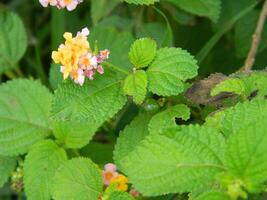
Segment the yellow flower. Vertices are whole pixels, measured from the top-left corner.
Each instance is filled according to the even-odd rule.
[[[123,175],[119,174],[117,177],[112,179],[110,183],[113,184],[117,185],[116,186],[116,188],[118,191],[122,191],[123,192],[128,190],[128,186],[127,182],[128,184],[128,179]]]

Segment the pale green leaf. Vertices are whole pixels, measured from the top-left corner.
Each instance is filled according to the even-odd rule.
[[[161,0],[122,0],[128,3],[134,4],[147,5],[153,4],[160,1]]]
[[[110,194],[108,199],[106,200],[134,200],[134,199],[129,193],[125,192],[113,191],[115,192],[113,192]]]
[[[131,47],[129,54],[129,58],[132,64],[137,68],[143,68],[148,66],[153,60],[156,54],[157,46],[156,42],[153,40],[149,38],[142,38],[137,40],[136,40]]]
[[[189,192],[202,187],[206,187],[214,181],[214,175],[221,171],[225,170],[222,164],[225,146],[224,139],[220,133],[214,129],[197,126],[186,126],[182,128],[169,130],[160,135],[156,134],[149,135],[130,154],[123,158],[121,162],[123,171],[129,178],[134,187],[143,194],[148,196],[152,196],[171,193],[178,193]]]
[[[110,50],[110,55],[108,61],[109,62],[116,66],[117,66],[126,70],[130,70],[132,67],[131,63],[129,61],[127,53],[129,50],[133,41],[134,41],[132,34],[129,32],[120,32],[113,28],[108,28],[98,27],[92,29],[90,35],[89,40],[92,47],[94,47],[95,42],[97,41],[97,43],[99,50],[103,50],[106,49]]]
[[[267,96],[267,90],[266,86],[267,82],[267,74],[264,72],[254,72],[252,73],[246,74],[242,74],[238,77],[226,79],[226,80],[220,83],[212,90],[211,95],[213,96],[221,93],[222,92],[231,92],[242,96],[243,97],[249,98],[252,96],[253,98],[257,97],[265,97],[266,94]]]
[[[101,171],[90,159],[82,158],[75,158],[68,161],[63,164],[57,171],[54,180],[52,188],[52,193],[53,199],[58,200],[74,199],[77,200],[98,200],[102,192],[103,186],[102,180]]]
[[[95,80],[91,81],[88,80],[82,87],[70,81],[61,84],[55,93],[52,112],[55,126],[55,136],[68,147],[71,148],[81,147],[87,144],[90,140],[97,129],[107,120],[114,116],[122,107],[126,102],[126,97],[122,94],[121,87],[121,81],[125,77],[107,68],[104,74],[95,77]]]
[[[186,11],[199,16],[202,16],[210,18],[213,22],[217,22],[219,18],[221,10],[221,0],[166,0],[172,3],[178,7]]]
[[[123,89],[124,93],[125,94],[133,97],[133,101],[137,104],[141,104],[144,100],[147,92],[147,77],[146,72],[142,70],[138,70],[133,73],[128,75],[125,80],[124,83]]]
[[[240,180],[244,183],[248,190],[252,190],[256,188],[267,180],[267,135],[267,126],[265,122],[266,118],[262,118],[249,125],[245,125],[229,137],[229,139],[226,150],[225,160],[225,164],[228,168],[230,173],[236,177],[236,179]]]
[[[186,51],[179,48],[163,48],[158,51],[155,59],[148,69],[147,73],[149,82],[148,87],[150,91],[159,95],[165,96],[178,95],[184,91],[184,84],[183,82],[196,76],[198,68],[197,63],[193,56],[192,56]]]
[[[0,10],[0,65],[0,73],[2,73],[8,70],[14,69],[16,67],[16,63],[21,59],[26,50],[27,44],[27,40],[26,31],[24,27],[24,25],[20,18],[14,13],[8,11]]]
[[[206,120],[206,126],[211,126],[216,128],[220,130],[227,137],[229,136],[240,129],[245,126],[245,127],[249,126],[253,124],[259,120],[267,117],[267,104],[266,100],[260,99],[256,99],[254,100],[249,102],[239,103],[235,106],[231,108],[225,110],[218,113],[213,116],[209,116]]]
[[[40,142],[33,146],[27,155],[24,164],[24,183],[27,199],[32,200],[51,200],[51,186],[53,178],[57,169],[63,162],[67,160],[67,156],[65,151],[61,148],[56,145],[52,140],[45,140]]]
[[[186,105],[182,104],[178,104],[178,105],[173,106],[153,116],[149,124],[149,132],[152,134],[158,134],[162,133],[165,129],[176,127],[176,123],[175,120],[176,118],[180,118],[186,121],[187,120],[190,118],[190,110]]]
[[[230,200],[230,198],[226,193],[218,191],[209,191],[207,192],[202,194],[196,198],[193,198],[193,200]]]
[[[121,162],[122,159],[135,149],[138,144],[149,134],[148,129],[148,124],[151,118],[150,114],[140,113],[120,134],[120,135],[115,146],[115,147],[114,153],[113,151],[115,163],[120,169],[123,165]]]
[[[9,176],[10,176],[12,171],[14,170],[16,163],[16,158],[8,157],[6,157],[0,156],[0,187],[2,187],[7,180]]]
[[[211,92],[211,96],[215,96],[221,93],[222,92],[229,92],[234,93],[240,95],[245,91],[244,85],[242,80],[233,78],[230,78],[216,85],[215,88],[213,88]]]
[[[51,108],[51,103],[52,95],[47,88],[41,85],[41,83],[37,81],[22,79],[8,81],[8,82],[0,86],[0,155],[11,156],[26,153],[33,144],[47,136],[51,133],[51,130],[49,120],[49,115]]]

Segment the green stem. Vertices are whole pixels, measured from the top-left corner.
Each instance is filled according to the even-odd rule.
[[[43,66],[41,61],[40,52],[38,44],[35,47],[35,51],[36,65],[36,69],[38,74],[40,78],[43,83],[48,84],[48,80],[47,80]]]
[[[75,156],[80,157],[80,154],[78,150],[77,149],[73,149],[72,151]]]
[[[105,62],[102,64],[113,69],[116,71],[120,72],[124,74],[129,75],[129,72],[123,69],[121,69],[121,68],[114,65],[108,62]]]
[[[257,1],[250,6],[240,12],[235,16],[216,33],[213,36],[200,51],[197,55],[196,57],[199,62],[199,64],[205,59],[208,54],[212,49],[225,33],[229,31],[237,21],[243,17],[255,7],[259,2],[260,1]]]
[[[17,78],[17,76],[14,72],[10,71],[8,71],[4,73],[9,79],[13,79]]]

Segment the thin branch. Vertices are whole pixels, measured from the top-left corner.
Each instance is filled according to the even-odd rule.
[[[257,53],[261,38],[262,33],[266,19],[267,15],[267,0],[265,0],[265,2],[264,4],[258,20],[257,26],[255,32],[252,37],[252,41],[251,48],[247,57],[245,61],[245,63],[243,67],[242,68],[243,71],[250,71],[255,61],[255,58]]]

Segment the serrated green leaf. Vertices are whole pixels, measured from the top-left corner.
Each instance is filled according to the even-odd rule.
[[[207,192],[203,194],[202,194],[196,198],[193,198],[193,200],[230,200],[230,197],[225,193],[218,191],[209,191]]]
[[[267,131],[267,127],[265,122],[265,118],[261,118],[263,119],[258,119],[258,121],[254,123],[249,125],[245,125],[229,137],[229,139],[226,150],[225,160],[225,164],[228,168],[230,173],[235,176],[238,180],[242,180],[248,190],[252,190],[252,191],[267,180],[267,153],[266,155],[267,147],[267,137],[266,133]]]
[[[220,83],[212,90],[211,95],[216,95],[222,92],[231,92],[243,96],[241,97],[252,98],[261,98],[265,97],[266,94],[267,96],[267,90],[266,86],[267,82],[267,74],[264,72],[252,72],[254,73],[246,74],[242,74],[238,77],[226,79],[226,80]],[[255,93],[254,95],[252,94]]]
[[[135,4],[144,5],[148,5],[156,3],[154,2],[159,2],[159,0],[122,0],[128,3]]]
[[[132,45],[129,54],[129,58],[132,64],[137,68],[143,68],[148,66],[153,60],[156,54],[157,46],[156,42],[153,40],[149,38],[143,38],[136,40]]]
[[[146,72],[142,70],[139,70],[127,76],[124,82],[123,90],[125,95],[129,95],[133,97],[133,101],[137,104],[141,104],[144,100],[147,92],[147,77]]]
[[[108,69],[106,69],[105,74],[100,76],[97,76],[95,80],[86,82],[82,87],[70,81],[68,81],[60,85],[58,89],[56,90],[52,108],[54,123],[59,125],[59,131],[56,130],[55,135],[57,139],[65,143],[66,147],[72,148],[81,147],[87,144],[90,140],[97,129],[107,120],[114,116],[122,107],[126,102],[126,98],[121,91],[121,83],[124,77],[122,75]]]
[[[68,161],[63,164],[57,171],[54,180],[52,188],[52,193],[53,199],[58,200],[74,199],[77,200],[98,200],[102,192],[103,186],[101,174],[101,170],[89,159],[83,158],[75,158]]]
[[[129,32],[120,32],[113,28],[108,28],[98,27],[92,29],[90,35],[89,40],[91,45],[95,44],[96,40],[99,48],[99,50],[108,49],[110,50],[110,55],[108,61],[109,62],[117,66],[126,70],[130,70],[132,67],[131,63],[129,61],[128,56],[126,52],[128,52],[132,43],[134,40],[132,34]]]
[[[181,128],[169,130],[160,135],[153,134],[146,137],[139,146],[121,161],[123,172],[128,176],[130,181],[136,189],[145,195],[150,196],[172,193],[178,193],[189,192],[202,187],[206,187],[214,181],[214,175],[217,173],[225,170],[222,164],[222,162],[225,146],[224,139],[220,133],[214,129],[197,126],[186,126]]]
[[[120,134],[120,135],[115,146],[115,149],[113,153],[114,157],[114,160],[117,166],[121,169],[123,165],[121,162],[123,158],[136,148],[136,147],[149,133],[148,128],[148,124],[151,118],[151,115],[143,113],[140,113]]]
[[[230,78],[216,85],[211,92],[211,96],[215,96],[221,93],[222,92],[229,92],[234,93],[240,95],[245,91],[244,85],[242,80],[233,78]]]
[[[57,169],[63,162],[67,160],[67,156],[65,151],[61,148],[56,145],[52,140],[45,140],[40,142],[33,146],[27,155],[24,164],[24,183],[27,199],[32,200],[51,200],[51,186],[55,173]]]
[[[102,198],[104,200],[134,200],[134,198],[127,192],[123,192],[116,190],[116,188],[115,187],[111,185],[112,186],[110,186],[106,189],[104,194]]]
[[[15,68],[16,67],[16,63],[21,59],[26,50],[27,44],[27,40],[26,31],[24,27],[23,23],[19,17],[15,14],[11,12],[0,10],[0,28],[1,26],[0,33],[0,74],[4,72]]]
[[[239,103],[235,106],[231,108],[224,110],[213,116],[208,117],[206,120],[206,126],[210,126],[215,127],[221,131],[226,137],[228,137],[232,134],[240,129],[245,126],[249,126],[253,124],[259,120],[267,117],[267,104],[266,100],[260,99],[256,99],[254,100],[249,102]]]
[[[202,16],[210,18],[212,21],[216,23],[218,20],[220,15],[221,9],[221,0],[178,0],[166,0],[172,3],[178,7],[186,11],[199,16]]]
[[[180,118],[186,121],[187,120],[190,118],[190,110],[186,105],[182,104],[179,104],[172,107],[170,107],[164,111],[161,112],[155,115],[151,120],[149,124],[149,132],[152,134],[158,134],[162,133],[165,129],[176,127],[175,117],[176,118]]]
[[[9,176],[10,176],[12,171],[14,170],[16,163],[16,158],[6,157],[0,156],[0,187],[2,187],[7,180]]]
[[[32,145],[50,134],[51,130],[49,120],[49,115],[51,107],[51,102],[52,96],[48,89],[41,85],[41,83],[37,81],[22,79],[8,81],[8,82],[0,86],[0,155],[11,156],[26,153]]]
[[[150,91],[156,94],[164,96],[178,95],[184,91],[184,85],[183,81],[190,79],[196,76],[198,68],[197,63],[193,56],[192,56],[186,51],[179,48],[163,48],[158,51],[155,59],[148,69],[147,73],[149,82],[148,83],[148,87]]]

